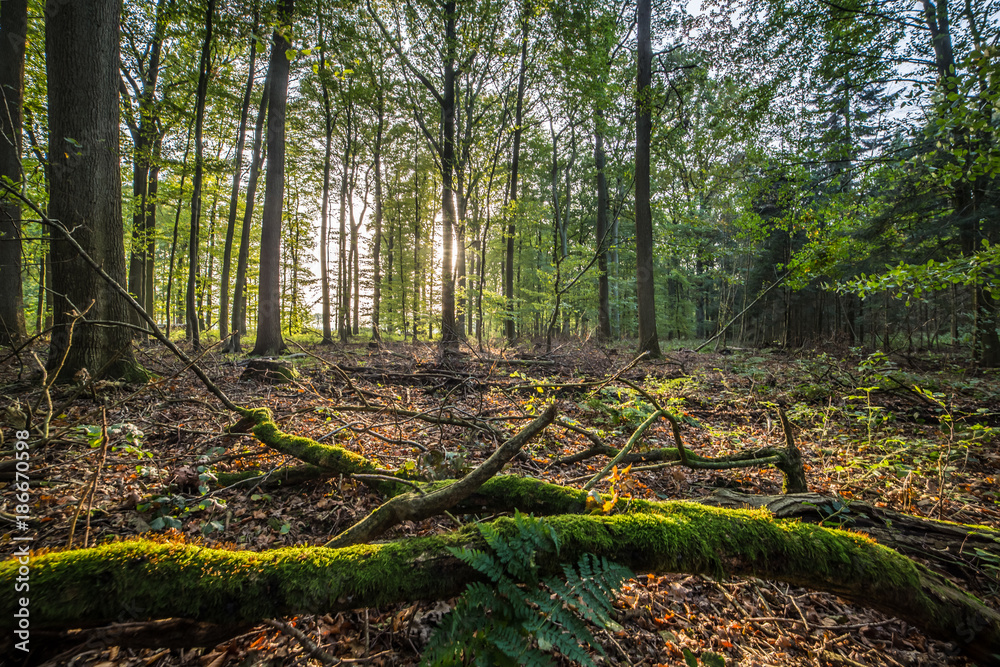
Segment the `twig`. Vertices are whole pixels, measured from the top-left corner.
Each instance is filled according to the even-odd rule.
[[[90,524],[90,518],[98,480],[105,461],[109,442],[106,408],[102,408],[102,427],[101,448],[97,464],[90,481],[77,505],[76,511],[70,525],[69,536],[67,542],[67,548],[72,548],[76,525],[82,509],[86,503],[87,509],[87,516],[82,547],[86,548],[89,540]]]
[[[422,489],[420,485],[412,481],[399,478],[390,475],[386,475],[365,473],[353,473],[349,477],[365,482],[386,482],[403,484],[414,488],[417,493],[423,497],[427,493]]]
[[[243,414],[246,410],[238,406],[216,385],[208,377],[200,367],[163,334],[156,322],[125,288],[106,272],[101,264],[90,255],[61,223],[48,217],[35,203],[7,184],[0,181],[0,186],[8,193],[28,206],[39,218],[43,223],[59,232],[87,264],[101,276],[135,311],[139,316],[149,324],[153,335],[194,372],[210,392],[214,395],[232,412]]]
[[[769,286],[752,302],[738,314],[734,317],[713,336],[697,347],[694,351],[698,352],[724,334],[729,328],[734,323],[755,305],[773,289],[783,283],[786,278],[792,273],[788,271],[782,276]]]
[[[607,475],[613,467],[617,465],[632,448],[642,435],[660,416],[664,414],[662,410],[657,410],[647,418],[636,430],[625,445],[612,460],[608,462],[604,468],[591,479],[588,483],[584,485],[583,490],[589,491]]]
[[[291,636],[297,640],[307,652],[311,658],[312,657],[327,665],[339,665],[341,661],[328,653],[310,639],[306,634],[289,624],[275,619],[268,619],[264,623],[284,633]]]

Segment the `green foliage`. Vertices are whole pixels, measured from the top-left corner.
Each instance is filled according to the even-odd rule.
[[[480,530],[493,553],[472,549],[448,549],[455,555],[491,580],[492,585],[479,582],[471,583],[433,637],[424,654],[422,665],[550,665],[547,653],[557,652],[583,665],[594,665],[583,645],[594,647],[604,655],[588,627],[588,622],[602,629],[618,627],[611,618],[613,598],[622,581],[633,575],[627,568],[584,553],[575,567],[563,565],[563,577],[541,577],[539,556],[559,553],[558,535],[547,522],[517,513],[514,518],[518,533],[512,537],[504,537],[491,525],[479,526]]]
[[[840,283],[837,287],[841,293],[851,292],[863,297],[882,291],[893,293],[897,298],[905,298],[906,305],[910,306],[913,300],[921,301],[926,293],[945,290],[953,285],[972,285],[981,284],[991,290],[999,287],[995,267],[1000,264],[1000,246],[990,244],[984,240],[982,250],[969,255],[941,261],[929,260],[922,264],[908,264],[901,262],[896,267],[886,266],[886,273],[869,275],[863,274],[858,278]]]
[[[703,652],[699,659],[689,648],[683,648],[682,651],[684,656],[685,664],[689,667],[696,667],[699,663],[708,667],[725,667],[725,660],[722,656],[710,651]]]

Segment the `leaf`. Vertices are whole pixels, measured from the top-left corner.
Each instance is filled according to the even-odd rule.
[[[725,667],[726,662],[723,656],[715,653],[706,651],[702,654],[701,659],[704,664],[710,667]]]

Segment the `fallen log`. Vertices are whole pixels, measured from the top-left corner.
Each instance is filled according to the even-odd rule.
[[[723,508],[746,508],[763,509],[778,519],[792,519],[863,532],[882,544],[911,557],[929,561],[933,569],[959,579],[971,588],[983,588],[1000,584],[997,576],[980,565],[1000,562],[1000,533],[988,527],[953,523],[910,515],[847,498],[810,493],[765,496],[747,494],[728,489],[720,489],[711,495],[697,500],[701,504]]]
[[[324,613],[422,599],[439,599],[454,596],[477,577],[475,571],[453,556],[448,547],[485,548],[481,535],[473,528],[438,536],[339,549],[316,547],[283,548],[259,553],[230,551],[183,544],[126,541],[84,550],[46,553],[29,558],[31,590],[28,605],[31,631],[50,631],[171,618],[184,618],[212,624],[238,626],[269,618],[306,613]],[[1000,665],[1000,615],[938,575],[862,535],[793,521],[780,521],[759,510],[729,510],[678,502],[661,504],[658,512],[633,512],[609,516],[556,516],[546,519],[560,539],[561,551],[544,565],[555,572],[562,562],[574,562],[584,553],[592,553],[627,566],[637,573],[687,573],[720,576],[746,575],[790,583],[833,593],[908,621],[931,635],[954,643],[981,665]],[[0,598],[1,650],[9,651],[16,638],[18,602],[13,595]],[[0,586],[12,591],[21,565],[14,558],[0,564]],[[498,519],[492,524],[503,535],[513,535],[515,528],[511,519]]]

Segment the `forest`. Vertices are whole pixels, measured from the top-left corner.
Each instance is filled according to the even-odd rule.
[[[10,665],[717,665],[1000,665],[1000,0],[407,0],[0,0],[0,570],[0,649]]]

